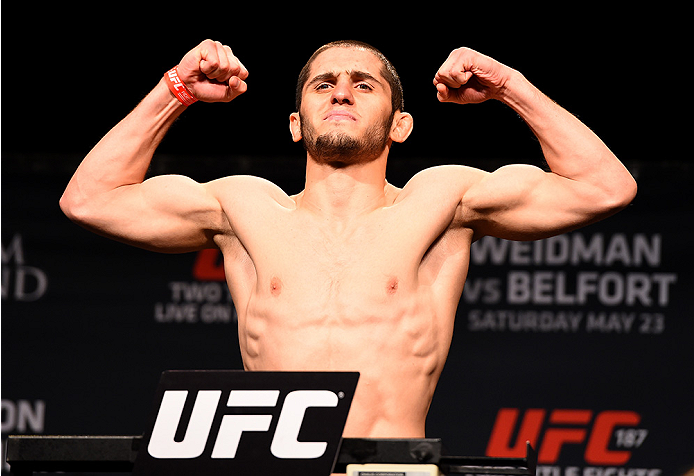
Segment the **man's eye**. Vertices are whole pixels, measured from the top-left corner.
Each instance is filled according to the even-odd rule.
[[[317,90],[321,90],[328,89],[332,86],[328,83],[320,83],[322,84],[318,84],[315,89]]]
[[[359,83],[357,86],[358,89],[365,90],[369,90],[369,91],[373,89],[369,84],[365,83]]]

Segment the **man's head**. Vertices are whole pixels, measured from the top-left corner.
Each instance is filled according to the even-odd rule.
[[[302,140],[310,156],[315,160],[342,166],[372,160],[382,155],[391,141],[402,142],[409,134],[412,124],[410,115],[403,112],[402,87],[398,76],[390,62],[376,49],[362,42],[350,41],[340,41],[327,44],[316,51],[303,68],[298,78],[296,102],[297,112],[290,117],[290,128],[295,141]]]
[[[314,52],[302,69],[298,78],[296,90],[296,112],[300,111],[304,87],[309,78],[310,70],[313,63],[317,56],[328,49],[337,47],[361,49],[373,53],[380,61],[382,65],[381,74],[390,86],[391,92],[391,103],[394,111],[404,111],[404,106],[403,89],[400,78],[391,62],[376,48],[366,43],[352,40],[341,40],[326,44]]]

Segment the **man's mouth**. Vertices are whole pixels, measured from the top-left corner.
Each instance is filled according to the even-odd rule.
[[[345,121],[343,120],[352,121],[356,121],[356,119],[353,115],[346,111],[342,110],[335,110],[329,112],[324,119],[326,121]]]

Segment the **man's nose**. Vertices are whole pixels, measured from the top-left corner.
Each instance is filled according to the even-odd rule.
[[[332,93],[331,102],[334,104],[353,104],[354,100],[352,93],[351,84],[344,82],[338,82],[335,86]]]

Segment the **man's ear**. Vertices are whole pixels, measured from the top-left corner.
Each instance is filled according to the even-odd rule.
[[[302,138],[300,117],[299,113],[295,112],[290,115],[290,131],[294,142],[299,142]]]
[[[399,111],[395,112],[391,129],[390,138],[395,142],[401,143],[407,139],[412,131],[413,127],[413,118],[411,114]]]

